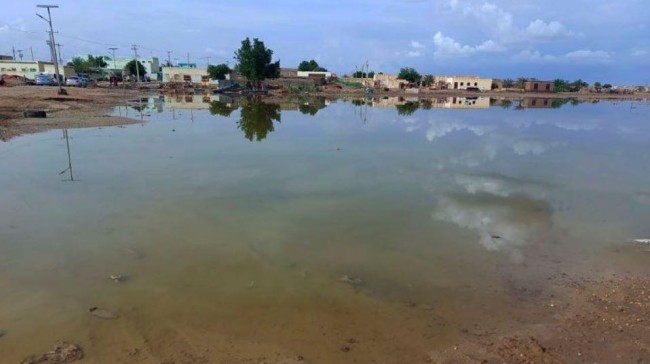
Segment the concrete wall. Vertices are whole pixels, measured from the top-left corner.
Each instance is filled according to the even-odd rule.
[[[163,83],[176,82],[190,82],[196,84],[200,84],[209,85],[209,76],[207,72],[207,68],[193,68],[171,67],[162,67],[162,79]]]
[[[469,88],[477,88],[482,91],[486,91],[491,90],[492,84],[492,78],[482,78],[475,76],[436,76],[434,79],[434,83],[440,83],[445,84],[447,89],[451,90],[455,89],[460,90],[465,90]]]
[[[0,74],[13,75],[24,77],[31,80],[35,80],[36,76],[40,73],[48,73],[53,75],[56,74],[54,64],[48,62],[36,61],[18,61],[0,60]],[[66,66],[59,66],[59,70],[63,77],[67,78],[76,74],[74,68]]]
[[[554,90],[554,82],[552,81],[528,81],[524,82],[524,90],[530,92],[553,92]]]
[[[297,71],[297,77],[323,77],[327,79],[328,79],[332,77],[332,73],[330,72],[326,72],[306,71]]]

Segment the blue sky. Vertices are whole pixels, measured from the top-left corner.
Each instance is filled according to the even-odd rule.
[[[165,0],[113,1],[83,0],[62,0],[51,2],[61,6],[52,13],[64,59],[77,54],[109,54],[107,47],[116,46],[118,56],[131,56],[130,44],[139,44],[141,55],[153,55],[163,59],[172,51],[172,58],[185,61],[189,51],[191,61],[200,64],[226,62],[233,64],[232,54],[246,36],[261,38],[285,67],[296,67],[301,60],[314,58],[323,66],[340,74],[349,73],[368,60],[371,70],[393,73],[405,66],[416,67],[421,73],[442,74],[476,74],[498,78],[514,77],[563,78],[638,85],[650,83],[650,1],[646,0],[486,0],[313,0],[309,1],[267,0],[212,1],[204,0],[169,1]],[[37,2],[14,1],[0,15],[0,54],[11,54],[11,46],[24,50],[33,47],[36,58],[49,59],[45,41],[47,24],[35,16]],[[28,50],[24,57],[31,58]]]

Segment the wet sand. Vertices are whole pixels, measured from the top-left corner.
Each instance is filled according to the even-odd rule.
[[[20,135],[36,133],[54,129],[71,128],[81,128],[126,125],[139,122],[136,120],[122,117],[110,116],[113,107],[121,104],[130,99],[137,98],[143,94],[139,91],[119,88],[115,89],[105,88],[66,88],[68,95],[57,95],[57,88],[46,86],[16,86],[12,87],[0,87],[0,140],[6,141]],[[26,110],[45,110],[48,118],[24,118],[22,113]]]

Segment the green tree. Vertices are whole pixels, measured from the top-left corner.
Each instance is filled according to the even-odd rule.
[[[229,117],[233,111],[237,110],[237,107],[232,107],[228,106],[228,104],[222,102],[216,101],[212,101],[210,104],[209,110],[212,115],[221,115],[219,116]]]
[[[401,68],[399,73],[398,75],[398,79],[403,79],[413,83],[416,83],[420,81],[421,77],[421,75],[413,68],[408,67],[404,68]]]
[[[87,61],[80,57],[74,57],[71,61],[67,63],[67,66],[73,67],[76,73],[89,73],[90,69],[89,63]]]
[[[281,122],[281,116],[280,105],[251,100],[242,106],[238,123],[239,129],[243,131],[246,138],[251,141],[255,140],[258,141],[265,139],[268,133],[274,131],[274,125],[273,121]]]
[[[250,81],[256,83],[263,81],[268,78],[272,79],[279,77],[280,71],[280,61],[272,63],[273,50],[266,48],[263,42],[254,37],[252,44],[249,37],[242,41],[241,46],[235,53],[235,58],[237,62],[235,69]]]
[[[137,75],[136,68],[136,62],[135,60],[131,60],[126,64],[124,68],[129,71],[130,75]],[[141,62],[137,61],[137,65],[139,73],[141,77],[146,74],[146,69],[142,64]]]
[[[413,102],[409,101],[401,105],[396,105],[396,107],[397,111],[400,116],[407,116],[412,115],[415,111],[419,109],[420,106],[418,102]]]
[[[515,83],[516,82],[512,79],[508,78],[503,80],[503,87],[506,88],[510,88],[514,87]]]
[[[353,78],[367,78],[368,75],[365,72],[361,71],[357,71],[353,73]]]
[[[607,83],[603,85],[603,88],[607,89],[611,89],[612,87],[612,85],[608,83]]]
[[[569,82],[565,80],[559,79],[555,79],[554,82],[554,91],[557,92],[566,92],[570,91]]]
[[[101,68],[107,67],[107,64],[102,56],[96,56],[88,55],[86,59],[79,57],[74,57],[71,61],[67,63],[67,66],[70,66],[74,68],[76,73],[90,73],[97,70]]]
[[[578,79],[569,84],[569,91],[573,92],[577,92],[581,90],[582,88],[587,87],[590,85],[580,79]]]
[[[103,56],[99,56],[95,57],[89,54],[87,59],[90,66],[90,67],[95,68],[104,68],[108,66]]]
[[[312,59],[313,60],[307,61],[303,61],[299,64],[298,69],[298,71],[306,71],[323,72],[327,72],[327,69],[324,68],[319,65],[316,61]]]
[[[434,81],[434,76],[430,74],[428,74],[424,76],[422,80],[423,81],[423,85],[428,87],[429,86],[433,85]]]
[[[211,79],[216,80],[224,80],[226,75],[230,73],[231,71],[227,64],[220,64],[218,65],[209,65],[207,69],[207,71]]]

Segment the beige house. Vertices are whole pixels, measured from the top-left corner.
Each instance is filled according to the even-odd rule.
[[[395,89],[401,89],[405,87],[408,83],[408,81],[401,79],[399,79],[397,75],[379,74],[375,74],[373,78],[374,83],[374,87],[382,88]]]
[[[204,86],[209,86],[209,76],[206,68],[173,67],[162,67],[162,79],[163,83],[178,82],[182,83],[183,82],[195,84],[200,84]]]
[[[0,75],[14,75],[24,77],[27,79],[34,80],[38,74],[45,73],[53,75],[56,73],[54,64],[49,62],[37,61],[26,61],[4,60],[0,60]],[[64,79],[76,75],[76,73],[73,67],[59,65],[59,70]]]
[[[487,91],[491,90],[492,86],[492,78],[483,78],[476,76],[435,76],[434,79],[434,84],[439,85],[446,89],[453,90],[474,90]]]

